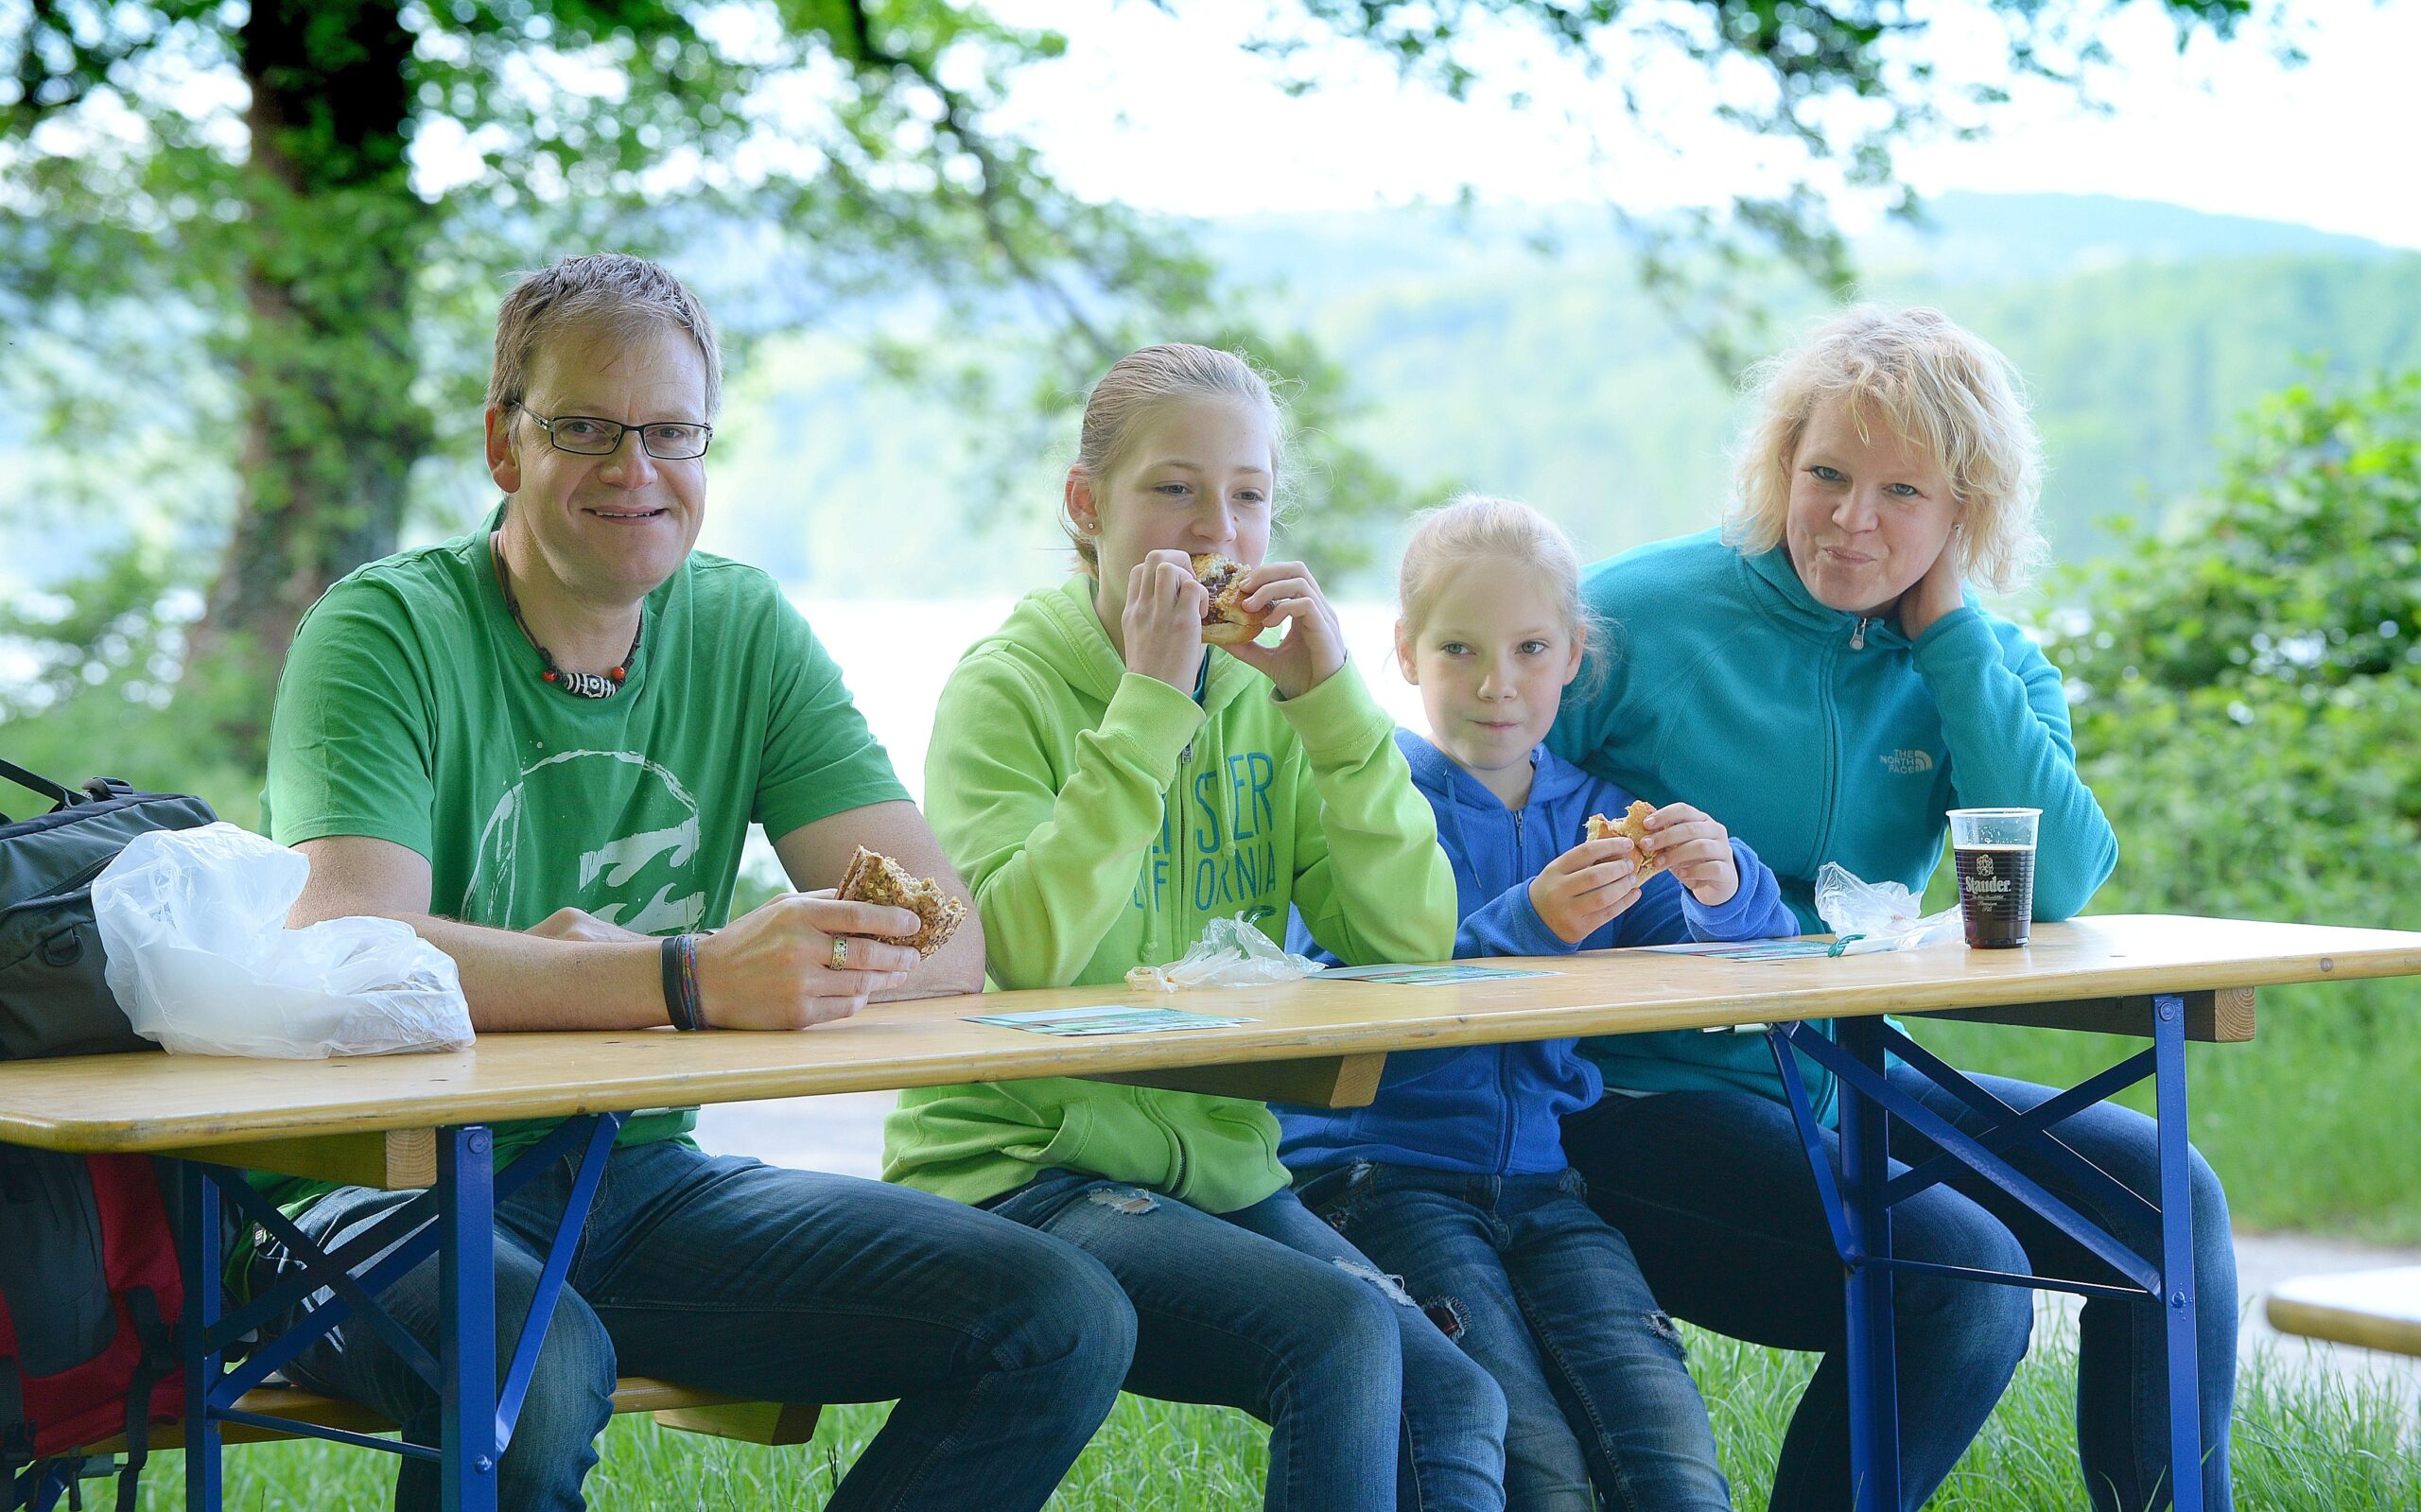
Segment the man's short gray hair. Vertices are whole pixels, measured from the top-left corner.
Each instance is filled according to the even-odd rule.
[[[705,420],[711,420],[719,408],[722,382],[719,347],[712,324],[697,297],[671,272],[653,262],[621,253],[604,252],[568,258],[519,279],[499,307],[488,405],[502,410],[519,406],[526,396],[530,365],[541,343],[576,329],[599,331],[627,341],[667,325],[684,331],[696,341],[704,360]]]

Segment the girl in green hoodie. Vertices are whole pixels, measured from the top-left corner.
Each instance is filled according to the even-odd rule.
[[[1280,416],[1266,381],[1240,357],[1194,345],[1144,348],[1115,364],[1089,394],[1064,505],[1084,571],[1022,600],[1001,630],[967,652],[941,694],[928,757],[927,810],[953,863],[971,885],[986,933],[989,975],[1004,988],[1122,983],[1128,969],[1179,959],[1214,917],[1241,914],[1277,935],[1295,907],[1321,945],[1346,962],[1436,961],[1452,955],[1456,914],[1453,875],[1383,712],[1348,661],[1335,615],[1301,564],[1265,562],[1280,463]],[[1391,1281],[1299,1203],[1277,1156],[1279,1127],[1263,1104],[1079,1080],[1047,1079],[907,1091],[886,1126],[886,1178],[981,1206],[1069,1241],[1100,1259],[1135,1302],[1140,1336],[1127,1389],[1151,1397],[1240,1406],[1271,1425],[1267,1508],[1502,1507],[1503,1396]],[[1201,638],[1208,599],[1188,558],[1209,551],[1244,563],[1245,609],[1286,633],[1277,644],[1211,649]]]

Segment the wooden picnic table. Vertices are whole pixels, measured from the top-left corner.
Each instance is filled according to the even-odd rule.
[[[183,1156],[188,1277],[218,1274],[218,1200],[245,1167],[383,1186],[432,1188],[422,1254],[434,1247],[455,1308],[443,1339],[447,1410],[441,1459],[447,1507],[493,1509],[495,1464],[512,1429],[496,1386],[488,1255],[498,1181],[487,1156],[492,1122],[572,1115],[547,1159],[579,1149],[592,1179],[622,1114],[648,1108],[1044,1076],[1087,1076],[1333,1106],[1367,1103],[1388,1051],[1675,1029],[1770,1025],[1777,1044],[1840,1060],[1841,1169],[1816,1173],[1848,1264],[1854,1443],[1863,1505],[1896,1506],[1896,1433],[1891,1428],[1890,1273],[1883,1172],[1882,1113],[1907,1116],[1858,1074],[1882,1068],[1881,1015],[1934,1015],[2149,1036],[2142,1072],[2160,1071],[2164,1255],[2135,1258],[2143,1292],[2168,1297],[2174,1455],[2190,1464],[2196,1447],[2186,1210],[2183,1042],[2251,1038],[2254,991],[2262,985],[2421,974],[2421,933],[2168,916],[2114,915],[2036,926],[2029,947],[1987,952],[1951,944],[1901,952],[1749,962],[1638,949],[1483,964],[1547,972],[1423,986],[1315,979],[1277,987],[1164,994],[1088,986],[874,1005],[853,1018],[795,1034],[632,1032],[497,1034],[459,1053],[305,1062],[123,1055],[0,1065],[0,1141],[54,1150],[147,1152]],[[256,1377],[221,1370],[217,1288],[188,1286],[187,1504],[201,1512],[218,1507],[218,1420]],[[1246,1020],[1230,1027],[1071,1039],[967,1021],[971,1017],[1100,1004],[1158,1005]],[[586,1202],[575,1200],[561,1240],[575,1240]],[[2179,1506],[2198,1503],[2199,1477],[2179,1483]],[[1838,1046],[1814,1024],[1838,1019]]]

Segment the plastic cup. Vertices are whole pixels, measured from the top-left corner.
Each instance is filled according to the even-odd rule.
[[[2019,947],[2029,943],[2037,836],[2041,809],[1995,808],[1954,809],[1948,812],[1966,943],[1972,948]]]

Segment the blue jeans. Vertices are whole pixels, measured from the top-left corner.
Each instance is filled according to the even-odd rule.
[[[1754,1093],[1680,1092],[1635,1098],[1614,1094],[1564,1122],[1567,1154],[1587,1177],[1593,1206],[1628,1237],[1651,1287],[1673,1313],[1735,1338],[1824,1355],[1785,1436],[1770,1504],[1778,1512],[1851,1505],[1842,1274],[1788,1109]],[[1904,1504],[1917,1508],[1947,1475],[1999,1398],[2029,1341],[2031,1295],[2022,1289],[1902,1272],[1893,1280]],[[2080,1455],[2090,1500],[2102,1512],[2135,1512],[2168,1497],[2165,1336],[2160,1315],[2150,1301],[2094,1297],[2081,1309],[2077,1410]],[[1937,1262],[2106,1282],[2125,1280],[2050,1225],[1962,1167],[1959,1174],[1890,1209],[1893,1253]],[[2224,1193],[2199,1152],[2190,1158],[2205,1507],[2223,1512],[2232,1505],[2227,1467],[2238,1330],[2236,1268]],[[2143,1115],[2105,1102],[2068,1117],[2054,1131],[2087,1160],[2151,1200],[2159,1194],[2154,1124]],[[2047,1190],[2143,1254],[2159,1254],[2151,1225],[2077,1189],[2057,1171],[2019,1154],[2012,1161]],[[1911,1068],[1893,1066],[1889,1079],[1952,1124],[1974,1132],[1982,1121]],[[1894,1173],[1939,1153],[1932,1142],[1894,1119],[1889,1128]],[[2053,1088],[1980,1074],[1972,1080],[2021,1111],[2054,1096]]]
[[[499,1506],[546,1512],[578,1507],[618,1371],[660,1378],[752,1399],[824,1404],[897,1399],[897,1405],[831,1498],[830,1508],[1041,1507],[1112,1404],[1132,1355],[1135,1316],[1109,1273],[1077,1250],[957,1203],[862,1179],[780,1169],[665,1141],[613,1150],[497,1478]],[[371,1327],[350,1317],[285,1369],[298,1386],[359,1401],[397,1421],[415,1442],[437,1443],[441,1405],[423,1379]],[[497,1207],[495,1252],[499,1377],[518,1336],[576,1167],[569,1156]],[[307,1236],[330,1249],[415,1194],[347,1188],[323,1196],[298,1224]],[[413,1269],[382,1297],[404,1328],[434,1352],[440,1301],[435,1260]],[[435,1467],[407,1458],[396,1487],[399,1508],[436,1507]],[[272,1243],[253,1262],[253,1289],[268,1287],[291,1258]]]
[[[1505,1400],[1487,1374],[1465,1358],[1391,1280],[1285,1190],[1242,1210],[1214,1216],[1169,1197],[1085,1173],[1054,1169],[991,1204],[992,1211],[1046,1231],[1097,1257],[1124,1288],[1137,1318],[1136,1349],[1125,1389],[1160,1399],[1235,1406],[1271,1427],[1265,1509],[1357,1511],[1503,1508]]]
[[[1597,1506],[1678,1512],[1732,1507],[1705,1406],[1687,1370],[1678,1331],[1650,1293],[1622,1235],[1590,1209],[1578,1173],[1480,1176],[1363,1162],[1314,1176],[1298,1189],[1306,1203],[1382,1267],[1401,1274],[1412,1294],[1504,1390],[1507,1401],[1507,1504],[1531,1512],[1594,1512]]]

